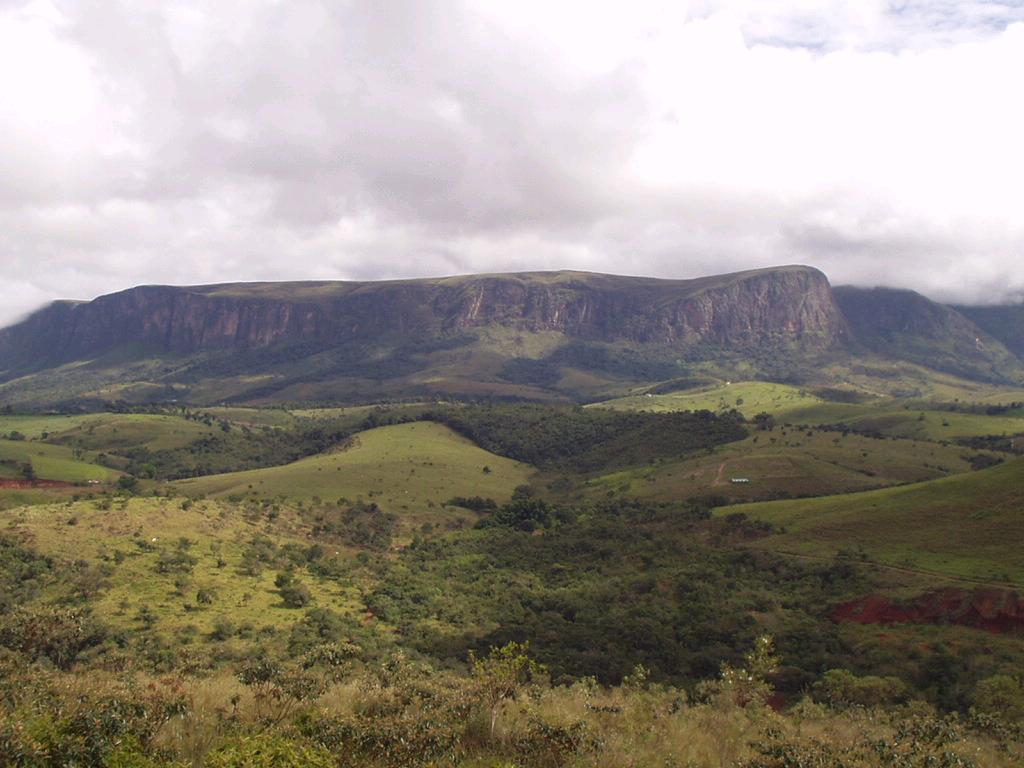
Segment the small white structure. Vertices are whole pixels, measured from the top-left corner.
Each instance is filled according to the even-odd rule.
[[[743,477],[731,477],[731,483],[736,484],[749,484],[751,479]]]

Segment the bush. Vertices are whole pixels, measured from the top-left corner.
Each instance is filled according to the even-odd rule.
[[[301,582],[296,581],[280,589],[280,593],[285,606],[289,608],[302,608],[309,604],[312,600],[312,595],[309,589]]]
[[[208,755],[203,764],[206,768],[299,768],[333,768],[337,764],[331,754],[321,747],[307,744],[279,736],[269,735],[262,735],[251,737],[243,737],[221,747]]]
[[[1024,722],[1024,685],[1020,679],[1006,675],[995,675],[979,682],[972,695],[973,706],[972,711],[980,714],[994,717],[1009,723]]]
[[[908,695],[907,686],[902,680],[892,677],[867,676],[859,677],[844,669],[833,669],[826,672],[822,678],[813,687],[814,698],[834,708],[845,708],[853,706],[860,706],[869,708],[890,706],[905,701]]]
[[[4,617],[0,626],[0,646],[18,651],[36,659],[45,658],[61,669],[69,669],[84,651],[102,643],[107,635],[106,629],[98,622],[82,612],[64,608],[48,607],[33,608],[17,608]]]

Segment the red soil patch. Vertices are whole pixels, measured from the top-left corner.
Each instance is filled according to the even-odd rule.
[[[0,488],[5,489],[20,489],[43,488],[62,488],[73,487],[73,484],[68,482],[51,480],[33,480],[0,478]]]
[[[838,606],[832,611],[831,618],[838,623],[883,624],[915,623],[920,624],[951,624],[972,627],[995,633],[1024,632],[1024,599],[1015,591],[993,588],[980,588],[969,590],[953,587],[931,590],[909,601],[897,602],[875,593]]]

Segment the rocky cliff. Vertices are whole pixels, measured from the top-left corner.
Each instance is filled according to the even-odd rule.
[[[829,363],[849,363],[859,356],[905,361],[975,379],[1006,382],[1024,381],[1024,363],[960,313],[912,292],[831,287],[823,273],[809,267],[792,266],[689,280],[666,280],[575,272],[544,272],[376,282],[252,283],[186,287],[142,286],[85,302],[56,302],[0,333],[0,403],[37,406],[112,399],[265,402],[354,402],[377,398],[446,396],[589,399],[639,383],[652,383],[690,374],[695,368],[727,377],[755,376],[784,381],[812,381]]]
[[[87,360],[123,347],[142,354],[188,355],[212,350],[257,348],[299,342],[325,348],[351,341],[393,336],[429,339],[497,325],[531,332],[553,331],[584,340],[653,343],[684,347],[697,344],[734,348],[780,342],[824,348],[843,341],[847,329],[824,274],[811,268],[790,267],[686,281],[662,280],[579,273],[536,273],[368,283],[283,283],[182,287],[150,286],[135,288],[87,302],[57,302],[0,333],[0,369],[9,373],[40,369],[75,360]]]

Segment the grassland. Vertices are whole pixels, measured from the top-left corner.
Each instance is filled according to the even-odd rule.
[[[778,413],[822,403],[821,399],[800,388],[784,384],[750,381],[745,381],[664,394],[644,394],[604,401],[594,406],[626,410],[644,410],[656,412],[693,410],[709,410],[715,412],[737,409],[748,419],[761,412]]]
[[[1024,585],[1024,552],[1020,545],[1024,532],[1024,460],[1017,459],[987,470],[916,484],[861,493],[791,501],[778,501],[721,508],[720,514],[739,513],[780,526],[782,532],[762,540],[757,546],[814,557],[831,557],[840,552],[856,553],[886,565],[956,577]]]
[[[456,496],[480,496],[503,500],[509,499],[515,487],[528,481],[533,473],[531,466],[489,453],[442,425],[424,422],[378,428],[357,434],[346,448],[277,467],[216,475],[173,483],[174,490],[185,495],[227,498],[312,500],[359,499],[375,502],[383,509],[413,520],[434,521],[447,500]]]
[[[115,479],[119,473],[108,468],[77,458],[72,448],[31,441],[0,440],[0,461],[22,464],[30,462],[37,478],[71,483],[80,483],[94,480],[102,482]],[[0,475],[10,477],[21,477],[9,464]]]
[[[153,450],[182,447],[197,439],[214,433],[215,427],[209,424],[175,415],[147,414],[92,413],[79,415],[0,416],[0,434],[18,432],[31,439],[45,439],[50,442],[65,444],[93,451],[115,451],[142,447]]]
[[[712,494],[734,501],[764,500],[783,497],[816,496],[857,491],[933,479],[970,470],[968,456],[974,453],[959,446],[908,440],[878,440],[851,433],[845,434],[814,429],[789,429],[777,427],[772,431],[755,433],[746,439],[678,460],[661,462],[588,478],[582,487],[584,495],[606,496],[610,493],[662,501]],[[746,478],[749,483],[733,483],[732,478]]]
[[[992,435],[1010,436],[1024,433],[1024,418],[1014,415],[990,415],[940,410],[926,404],[893,401],[861,405],[832,403],[783,411],[779,417],[794,424],[828,424],[845,423],[858,430],[874,432],[884,436],[936,441]]]
[[[806,389],[766,382],[737,382],[666,394],[640,394],[596,403],[592,407],[661,412],[704,409],[719,412],[736,408],[748,418],[762,412],[771,413],[778,421],[793,424],[818,425],[845,423],[860,431],[915,440],[943,441],[982,436],[1024,434],[1024,414],[1015,412],[999,415],[942,410],[933,402],[887,397],[878,397],[860,403],[827,402]],[[987,404],[1017,402],[1023,399],[1018,390],[1001,390],[995,392],[990,388],[979,388],[973,394],[978,398],[965,401]]]
[[[237,626],[288,628],[303,612],[285,607],[274,582],[276,571],[268,569],[256,576],[242,573],[239,568],[246,543],[256,536],[270,536],[277,545],[309,544],[309,532],[292,510],[279,508],[273,519],[240,506],[207,501],[183,506],[181,500],[135,498],[116,501],[110,509],[93,501],[25,507],[3,513],[3,532],[29,543],[42,553],[67,563],[89,561],[100,564],[100,570],[83,571],[77,579],[80,590],[90,591],[93,608],[112,626],[128,630],[142,627],[141,609],[157,633],[184,633],[183,638],[211,632],[216,622],[228,618]],[[351,585],[310,579],[306,582],[315,604],[343,612],[356,606]],[[162,553],[183,550],[196,560],[191,572],[161,571],[158,564]],[[209,606],[196,601],[200,589],[214,595]]]

